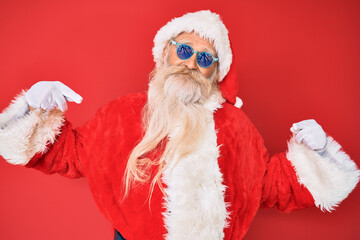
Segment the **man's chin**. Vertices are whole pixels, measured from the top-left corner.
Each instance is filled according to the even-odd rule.
[[[163,89],[165,96],[169,99],[171,99],[183,104],[183,105],[200,104],[204,103],[204,97],[202,93],[202,87],[200,83],[196,82],[197,81],[188,77],[190,76],[171,76],[165,80],[164,89]]]
[[[199,90],[194,92],[188,92],[180,90],[175,93],[167,93],[166,96],[167,99],[174,103],[176,103],[187,106],[196,104],[198,105],[202,103],[203,103],[203,98]]]

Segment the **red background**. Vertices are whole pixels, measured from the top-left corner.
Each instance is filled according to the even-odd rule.
[[[237,69],[240,85],[239,95],[244,101],[244,110],[262,134],[270,153],[285,151],[290,134],[289,128],[293,122],[313,118],[342,145],[344,149],[359,165],[360,149],[355,143],[359,140],[360,104],[360,0],[319,1],[314,0],[282,1],[249,0],[245,1],[215,1],[207,0],[187,1],[83,1],[79,0],[45,1],[2,1],[0,3],[0,110],[4,109],[18,92],[42,80],[58,80],[68,85],[85,99],[81,105],[70,103],[67,117],[75,126],[79,126],[93,115],[97,108],[118,96],[147,89],[148,75],[154,66],[151,51],[156,31],[172,18],[190,11],[209,9],[220,14],[229,31],[234,53],[237,59]],[[47,176],[37,171],[19,166],[13,166],[0,159],[0,238],[9,240],[16,239],[112,239],[112,227],[98,211],[88,188],[86,179],[70,180],[57,175]],[[358,226],[360,193],[358,188],[332,213],[324,213],[314,208],[283,214],[273,210],[260,210],[245,239],[360,239],[360,231]]]

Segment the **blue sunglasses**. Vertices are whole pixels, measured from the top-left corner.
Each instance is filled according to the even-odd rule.
[[[171,40],[171,43],[175,45],[176,45],[177,49],[176,48],[177,55],[181,60],[185,60],[189,59],[195,52],[197,55],[197,62],[199,66],[203,68],[207,68],[211,66],[213,63],[214,62],[219,60],[219,58],[215,58],[212,54],[205,52],[200,52],[193,50],[194,49],[190,46],[186,44],[178,43],[173,40]]]

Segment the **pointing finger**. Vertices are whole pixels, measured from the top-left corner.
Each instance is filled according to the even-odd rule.
[[[82,97],[70,88],[64,84],[58,81],[56,83],[55,81],[55,86],[59,89],[62,95],[64,95],[65,99],[70,102],[81,103],[83,99]]]
[[[311,119],[307,119],[309,120],[304,120],[293,124],[293,128],[296,130],[300,130],[308,127],[315,126],[313,125],[317,124],[315,120]]]
[[[293,126],[292,128],[291,126],[290,131],[295,134],[299,132],[299,130],[296,130]]]

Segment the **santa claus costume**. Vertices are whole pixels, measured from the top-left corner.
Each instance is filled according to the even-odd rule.
[[[75,129],[60,110],[45,111],[38,109],[11,121],[26,104],[25,91],[21,92],[10,105],[0,116],[0,153],[9,163],[22,165],[40,170],[47,174],[57,173],[70,178],[86,177],[95,200],[100,210],[125,239],[227,239],[241,239],[245,234],[259,207],[274,208],[286,212],[312,206],[329,211],[333,209],[355,188],[359,178],[359,171],[355,164],[334,139],[327,135],[328,143],[323,156],[292,139],[288,142],[288,152],[276,154],[270,158],[264,145],[262,137],[241,109],[242,101],[236,97],[237,83],[228,32],[218,15],[209,11],[198,11],[172,20],[159,30],[155,37],[153,52],[155,63],[159,63],[163,51],[168,41],[182,32],[194,32],[201,37],[212,41],[219,57],[220,88],[223,98],[210,98],[204,105],[212,117],[200,144],[191,154],[180,159],[172,171],[165,171],[162,177],[167,197],[155,186],[151,199],[148,198],[150,184],[141,184],[131,189],[128,197],[122,202],[122,180],[130,153],[143,136],[141,112],[148,99],[147,91],[120,97],[100,108],[91,120]],[[160,146],[149,154],[149,159],[158,159],[164,148]],[[158,169],[151,169],[152,177]]]

